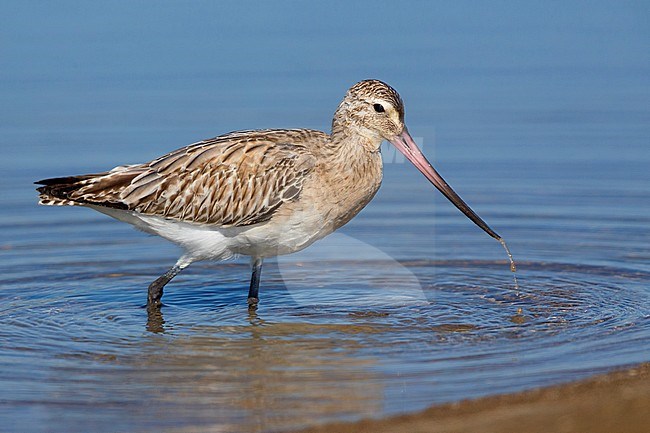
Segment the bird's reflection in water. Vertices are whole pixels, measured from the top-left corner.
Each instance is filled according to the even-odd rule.
[[[134,388],[155,389],[155,393],[147,393],[148,405],[161,411],[161,419],[173,419],[181,424],[192,425],[192,420],[214,421],[210,429],[229,431],[233,428],[254,432],[307,426],[314,419],[337,419],[350,413],[360,416],[371,416],[381,410],[384,389],[373,368],[374,360],[357,355],[363,345],[359,341],[361,329],[354,326],[310,323],[299,319],[284,323],[275,323],[264,320],[260,311],[241,309],[242,319],[239,324],[215,325],[196,325],[177,334],[177,328],[163,319],[164,308],[148,311],[146,330],[167,337],[149,339],[138,348],[138,356],[131,359],[121,358],[127,373],[131,364],[139,373],[129,377]],[[333,331],[338,335],[337,339],[330,338]]]
[[[165,330],[164,327],[165,322],[161,308],[148,306],[146,307],[147,311],[147,317],[146,330],[153,333],[164,333]]]
[[[146,330],[149,332],[156,334],[160,334],[165,332],[164,326],[165,322],[162,308],[158,307],[154,307],[146,306],[147,315]],[[259,317],[257,313],[257,307],[253,308],[248,308],[247,313],[249,323],[253,326],[260,326],[264,325],[264,320]]]
[[[265,323],[263,319],[259,317],[257,311],[257,307],[253,307],[255,308],[248,308],[248,319],[249,323],[253,326],[263,326]]]

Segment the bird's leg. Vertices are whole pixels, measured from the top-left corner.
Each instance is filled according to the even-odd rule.
[[[258,257],[253,257],[251,261],[252,265],[252,274],[249,291],[248,300],[249,309],[255,309],[259,301],[259,288],[263,259]]]
[[[155,307],[160,305],[164,286],[182,270],[179,266],[175,265],[171,268],[164,274],[159,277],[149,285],[148,290],[148,299],[147,303],[148,307]]]
[[[163,295],[163,287],[192,262],[192,260],[186,257],[181,257],[173,267],[171,268],[164,274],[159,277],[148,286],[148,295],[147,308],[159,308],[161,305],[161,299]]]

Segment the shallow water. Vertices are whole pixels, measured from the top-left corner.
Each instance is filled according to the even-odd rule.
[[[0,241],[0,430],[25,432],[276,431],[331,421],[381,416],[417,410],[429,405],[558,383],[650,359],[650,120],[646,46],[647,24],[631,6],[613,10],[607,1],[589,7],[563,5],[561,10],[457,6],[367,7],[361,15],[334,1],[302,11],[291,5],[225,8],[213,3],[153,8],[135,3],[126,9],[70,3],[65,8],[16,2],[0,29],[6,61],[0,69],[1,124]],[[372,75],[394,84],[405,98],[408,128],[447,181],[508,243],[517,262],[518,291],[503,248],[464,217],[388,146],[384,185],[372,203],[344,229],[301,253],[270,261],[263,267],[260,309],[250,314],[245,303],[250,269],[247,260],[194,264],[168,285],[161,316],[146,316],[146,286],[175,262],[179,252],[175,247],[87,209],[37,207],[34,179],[103,170],[119,164],[146,161],[179,146],[234,129],[301,126],[325,129],[347,85]],[[394,20],[390,35],[377,35],[387,15]]]
[[[602,199],[600,195],[590,198],[578,185],[572,195],[538,192],[532,200],[529,186],[541,167],[516,167],[498,181],[511,186],[489,194],[487,186],[471,185],[472,175],[461,165],[448,167],[455,177],[469,179],[474,196],[487,194],[484,217],[507,235],[518,262],[520,290],[515,290],[503,249],[444,201],[432,204],[430,187],[406,165],[388,166],[384,188],[377,201],[346,229],[299,254],[268,263],[264,269],[260,308],[249,314],[245,301],[249,269],[247,261],[195,264],[168,286],[161,317],[148,317],[142,306],[147,284],[175,260],[175,248],[88,210],[60,208],[35,209],[28,178],[16,175],[7,208],[29,216],[20,221],[3,212],[1,261],[0,356],[3,411],[28,422],[26,432],[48,424],[55,431],[81,431],[88,426],[88,411],[92,411],[93,431],[146,431],[164,427],[217,426],[219,431],[263,431],[304,426],[325,421],[383,415],[421,409],[430,404],[517,390],[569,380],[650,358],[650,291],[648,194],[620,181],[639,166],[611,166],[608,182],[623,186],[609,190],[617,207],[588,211]],[[401,207],[399,225],[390,216],[396,206]],[[510,212],[525,203],[526,213],[514,217]],[[403,190],[412,183],[418,185],[406,196]],[[637,181],[650,181],[640,170]]]

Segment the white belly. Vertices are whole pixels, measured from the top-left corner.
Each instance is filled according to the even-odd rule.
[[[141,214],[133,211],[128,211],[97,206],[89,206],[98,211],[130,224],[143,231],[160,236],[182,247],[193,260],[227,259],[236,255],[245,255],[257,257],[269,257],[287,254],[302,250],[317,240],[331,233],[335,227],[324,223],[322,217],[311,212],[295,212],[287,218],[273,219],[265,223],[243,227],[234,227],[226,228],[188,223],[157,216]]]

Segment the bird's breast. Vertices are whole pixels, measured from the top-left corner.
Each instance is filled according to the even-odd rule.
[[[342,164],[334,171],[331,166],[324,170],[316,170],[305,184],[297,200],[284,204],[268,222],[250,227],[241,231],[231,244],[231,248],[235,253],[265,257],[287,254],[302,250],[316,241],[330,234],[347,223],[363,209],[375,195],[381,185],[382,175],[381,155],[377,153],[371,155],[358,164]]]
[[[382,160],[379,152],[365,153],[361,159],[350,158],[338,166],[331,167],[315,176],[314,183],[307,192],[314,197],[311,201],[318,204],[318,210],[331,227],[331,232],[346,224],[355,216],[370,202],[377,192],[381,184],[382,178]]]

